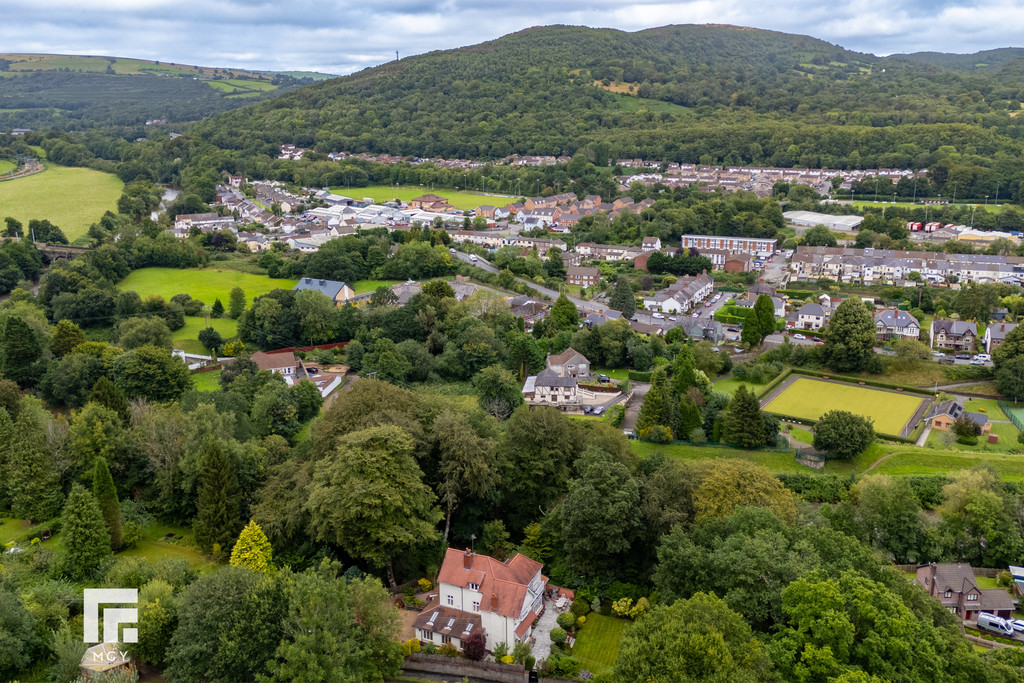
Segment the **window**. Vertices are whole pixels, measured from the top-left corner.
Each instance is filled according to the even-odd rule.
[[[480,585],[475,583],[469,583],[469,587],[470,589],[475,591],[479,591]]]
[[[447,602],[449,606],[453,606],[454,604],[454,596],[450,593],[447,597]]]
[[[950,598],[952,595],[952,593],[951,589],[946,589],[944,596],[946,598]]]
[[[432,641],[432,633],[424,629],[419,629],[419,639],[427,641]]]
[[[449,644],[451,641],[451,637],[447,635],[442,635],[441,638],[442,644]]]
[[[974,593],[970,593],[969,595],[968,593],[967,600],[970,601],[977,601],[978,597],[978,595]]]
[[[473,611],[478,612],[479,612],[480,602],[478,601],[473,601],[472,603],[472,607]]]

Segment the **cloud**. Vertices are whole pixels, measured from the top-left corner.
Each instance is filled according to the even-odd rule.
[[[574,24],[634,31],[667,24],[692,23],[726,23],[809,35],[858,51],[880,54],[926,50],[965,52],[1022,44],[1024,7],[1005,0],[984,4],[959,0],[853,0],[843,3],[823,3],[818,0],[633,0],[589,0],[586,4],[561,0],[525,0],[499,3],[492,0],[379,0],[320,2],[297,0],[287,2],[224,0],[6,0],[0,31],[0,43],[6,51],[114,55],[210,66],[228,66],[274,70],[317,70],[332,73],[348,73],[392,59],[396,50],[403,56],[473,44],[536,25]]]

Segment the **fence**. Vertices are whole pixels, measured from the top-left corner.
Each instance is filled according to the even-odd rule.
[[[1023,422],[1015,411],[1014,413],[1014,407],[1012,407],[1006,402],[1002,400],[998,400],[998,406],[1018,430],[1024,432],[1024,420]]]

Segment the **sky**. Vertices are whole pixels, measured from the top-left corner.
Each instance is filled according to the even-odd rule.
[[[359,2],[326,0],[4,0],[0,6],[0,51],[120,56],[206,66],[272,70],[303,70],[345,75],[393,59],[396,51],[402,56],[475,44],[536,25],[567,24],[635,31],[668,24],[734,24],[808,35],[858,51],[881,55],[924,50],[965,53],[1001,47],[1024,46],[1024,3],[1019,1],[911,0],[691,0],[579,0],[363,0]]]

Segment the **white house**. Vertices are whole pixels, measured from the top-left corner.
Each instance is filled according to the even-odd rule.
[[[649,236],[643,238],[641,248],[643,252],[657,251],[662,248],[661,238]]]
[[[797,313],[797,327],[801,329],[818,330],[825,326],[827,319],[825,311],[821,305],[813,302],[806,304],[799,309]]]
[[[438,593],[413,623],[418,640],[439,645],[449,643],[461,648],[462,641],[474,631],[482,630],[486,637],[486,647],[491,650],[500,642],[512,644],[529,640],[533,623],[543,610],[545,591],[548,579],[541,572],[543,565],[519,553],[502,563],[491,557],[453,548],[448,548],[438,578]]]
[[[897,309],[885,309],[874,314],[874,320],[876,328],[876,336],[877,340],[901,339],[919,339],[920,333],[920,325],[916,319],[907,312]]]
[[[555,371],[549,368],[542,371],[537,375],[527,377],[522,391],[525,401],[531,405],[545,405],[557,407],[568,406],[575,406],[580,404],[580,398],[577,393],[578,383],[575,375],[561,376]]]
[[[983,343],[986,353],[990,354],[1004,342],[1007,335],[1019,325],[1016,323],[1009,323],[1002,322],[998,323],[993,323],[986,328],[983,338]]]

